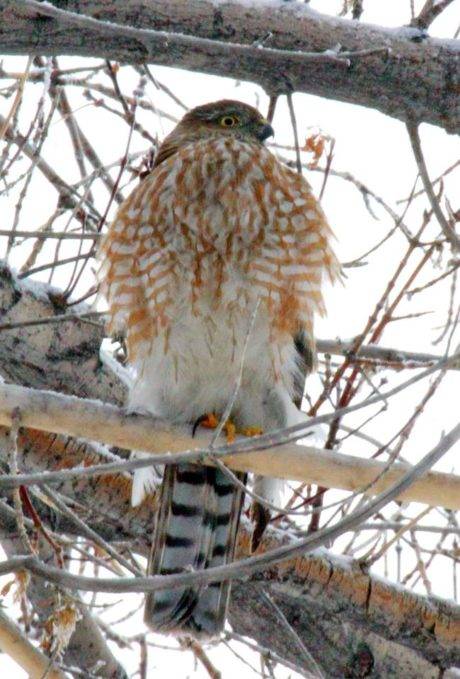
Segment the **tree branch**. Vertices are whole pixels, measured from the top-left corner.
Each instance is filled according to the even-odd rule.
[[[31,643],[24,635],[18,626],[2,611],[2,607],[0,607],[0,650],[8,655],[21,667],[26,671],[30,679],[42,679],[45,675],[49,679],[65,679],[65,673],[60,670],[55,668],[49,658],[42,653],[38,648],[34,647]]]
[[[433,364],[441,360],[441,356],[428,353],[402,350],[394,348],[371,344],[362,345],[354,355],[352,352],[354,340],[326,339],[317,339],[316,344],[317,350],[322,353],[347,356],[351,363],[359,362],[362,359],[369,359],[378,363],[388,364],[403,368],[409,367],[413,368]],[[450,370],[460,370],[460,357],[457,363],[452,363],[449,367]]]
[[[383,677],[404,677],[408,679],[439,677],[439,669],[460,664],[458,650],[460,638],[460,609],[454,605],[455,610],[445,609],[443,600],[417,596],[405,589],[392,586],[388,581],[363,571],[351,560],[319,552],[281,565],[272,569],[261,578],[253,578],[248,582],[233,584],[230,611],[230,624],[241,634],[254,639],[289,661],[304,667],[301,654],[280,630],[280,623],[260,598],[260,585],[275,600],[289,623],[308,647],[309,651],[326,668],[328,677],[354,677],[367,676],[358,672],[364,644],[368,647],[373,672],[368,676]],[[263,550],[279,545],[280,537],[272,534],[263,541]]]
[[[389,29],[321,14],[298,2],[274,4],[271,0],[237,2],[195,0],[185,3],[180,0],[152,0],[148,3],[115,1],[108,4],[99,0],[71,0],[64,11],[29,0],[18,0],[14,3],[0,0],[0,38],[3,53],[14,54],[36,53],[55,54],[72,54],[113,59],[129,63],[149,62],[257,82],[271,95],[300,91],[370,107],[405,121],[410,116],[417,122],[430,122],[454,133],[460,131],[460,112],[458,106],[458,57],[460,49],[457,41],[427,38],[416,28]],[[269,30],[272,35],[270,46],[260,46],[260,40]],[[346,54],[333,51],[338,43]]]
[[[460,250],[460,240],[444,215],[438,200],[435,194],[432,183],[429,176],[421,146],[420,138],[418,132],[418,125],[409,120],[406,124],[414,155],[424,188],[427,195],[433,211],[437,219],[446,238],[451,245],[454,251]]]
[[[253,443],[249,438],[209,450],[209,436],[204,435],[193,437],[187,427],[174,426],[157,418],[129,413],[115,406],[50,392],[3,384],[0,388],[0,424],[11,426],[13,412],[20,412],[22,426],[83,438],[93,439],[111,445],[154,453],[154,460],[140,459],[39,475],[23,475],[3,476],[0,480],[0,488],[15,487],[32,483],[47,483],[68,478],[94,475],[139,468],[153,464],[167,464],[173,461],[211,463],[209,455],[225,459],[230,468],[290,480],[296,480],[349,490],[364,489],[366,493],[375,494],[389,487],[409,470],[411,466],[395,463],[385,473],[386,465],[380,461],[355,457],[332,451],[288,443],[284,444],[282,432],[255,438]],[[405,491],[401,498],[455,509],[460,508],[460,477],[436,472],[430,472]],[[299,438],[308,432],[298,432]],[[330,418],[336,417],[336,413],[331,413]],[[384,472],[383,476],[373,483]]]
[[[460,438],[460,423],[444,436],[442,440],[418,462],[410,468],[397,480],[373,499],[360,506],[336,522],[308,535],[292,545],[284,546],[265,555],[256,555],[244,560],[200,571],[184,572],[178,575],[165,575],[142,578],[120,578],[116,581],[110,578],[92,578],[71,575],[63,570],[44,565],[35,557],[28,556],[0,565],[0,575],[23,568],[29,570],[37,576],[49,579],[63,586],[71,586],[88,591],[123,592],[145,592],[197,584],[202,585],[227,579],[238,579],[259,572],[267,567],[325,545],[345,532],[357,528],[360,524],[393,500],[401,495],[439,461],[451,447],[457,443]],[[13,481],[15,477],[11,477],[8,481]]]
[[[426,0],[426,1],[418,16],[413,18],[410,25],[425,31],[435,19],[451,4],[453,0]]]
[[[0,259],[0,318],[13,324],[36,319],[60,316],[60,323],[38,326],[15,327],[11,330],[0,330],[0,358],[1,374],[10,381],[37,387],[49,386],[64,393],[73,393],[83,397],[87,396],[121,404],[125,399],[123,386],[101,363],[99,356],[100,345],[105,336],[104,328],[88,324],[81,320],[72,320],[72,314],[67,322],[62,318],[63,304],[61,292],[55,288],[36,282],[19,281],[9,267]],[[82,305],[80,310],[89,312],[90,308]]]
[[[87,670],[89,675],[93,675],[92,669],[97,668],[97,676],[103,679],[128,679],[128,676],[113,654],[88,608],[82,601],[77,592],[73,591],[71,595],[81,617],[76,620],[75,628],[67,646],[63,651],[62,664],[76,666],[83,670]],[[27,588],[27,597],[30,601],[37,617],[39,631],[46,629],[46,622],[53,614],[56,604],[56,599],[46,580],[40,578],[32,577]],[[12,537],[6,540],[2,540],[2,545],[9,558],[21,553],[20,546],[17,540]],[[42,542],[39,547],[41,561],[45,562],[52,561],[53,555],[49,545]],[[44,675],[43,671],[35,676],[39,679],[43,679]],[[59,679],[64,679],[64,675],[59,673]],[[82,538],[86,535],[82,532]]]

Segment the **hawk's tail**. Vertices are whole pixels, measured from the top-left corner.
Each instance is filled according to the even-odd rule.
[[[188,464],[166,467],[161,490],[160,507],[148,570],[151,575],[180,573],[223,565],[233,559],[242,501],[242,493],[222,471],[209,467]],[[206,586],[190,586],[153,592],[146,596],[145,623],[155,631],[210,637],[217,635],[222,629],[225,621],[230,585],[229,581],[212,583]]]

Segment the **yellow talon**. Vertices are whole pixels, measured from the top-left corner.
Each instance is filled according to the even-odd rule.
[[[226,434],[227,439],[227,443],[231,444],[235,441],[236,433],[236,428],[233,422],[229,420],[228,420],[224,426],[224,430]]]
[[[263,432],[262,428],[255,426],[246,427],[240,430],[236,428],[235,424],[229,419],[225,424],[223,428],[226,434],[227,443],[231,444],[235,441],[237,433],[241,433],[245,436],[250,437],[261,435]],[[217,429],[219,422],[219,420],[213,412],[207,414],[198,420],[195,426],[199,425],[205,428],[212,429]]]
[[[263,432],[262,428],[255,426],[250,426],[242,429],[241,432],[244,436],[251,437],[258,436],[262,434]]]
[[[218,424],[218,420],[215,414],[213,413],[209,413],[203,418],[205,419],[200,420],[200,425],[205,428],[213,429],[217,428]]]

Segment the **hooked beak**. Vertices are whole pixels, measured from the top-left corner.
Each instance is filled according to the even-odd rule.
[[[263,121],[259,126],[257,130],[256,135],[259,141],[263,142],[271,136],[274,136],[274,131],[271,125],[267,121]]]

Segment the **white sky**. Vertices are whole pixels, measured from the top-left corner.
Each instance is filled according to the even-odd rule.
[[[417,171],[404,124],[372,110],[297,93],[294,99],[301,141],[317,127],[336,140],[333,168],[350,172],[381,196],[398,212],[402,210],[396,201],[409,195]],[[361,330],[406,246],[403,236],[391,240],[367,266],[347,270],[346,285],[327,292],[328,317],[317,322],[318,337],[352,337]],[[342,262],[353,260],[381,239],[392,226],[392,220],[371,200],[378,220],[373,220],[365,208],[361,196],[345,182],[330,177],[322,204],[337,237],[337,251]],[[417,320],[393,322],[385,331],[381,345],[437,353],[443,349],[432,345],[446,316],[447,294],[442,284],[420,298],[416,296],[402,304],[397,315],[429,310],[433,313]],[[267,98],[259,88],[251,84],[160,67],[151,66],[152,73],[171,88],[189,107],[220,98],[238,98],[267,111]],[[438,393],[426,410],[404,451],[406,459],[415,462],[439,440],[440,435],[458,421],[459,376],[455,373],[447,376]],[[97,149],[104,164],[120,158],[126,148],[127,126],[110,118],[111,124],[107,128],[107,114],[91,105],[78,111],[78,122],[91,139],[97,139]],[[431,177],[435,177],[458,159],[460,148],[458,139],[433,126],[421,125],[421,138]],[[151,648],[149,655],[149,677],[170,675],[197,679],[208,676],[188,653],[161,653]],[[395,431],[397,422],[404,422],[428,386],[423,382],[393,401],[388,413],[377,418],[372,427],[372,436],[387,440],[387,430]],[[362,21],[389,26],[406,25],[410,18],[410,2],[367,0]],[[18,228],[37,229],[51,212],[49,184],[37,176]],[[79,179],[77,168],[67,160],[65,151],[68,140],[65,126],[61,121],[52,127],[53,141],[45,143],[43,155],[69,182]],[[254,673],[226,651],[220,648],[209,652],[225,679],[233,677],[237,670],[240,679],[254,677]],[[459,4],[456,0],[431,27],[430,35],[451,38],[460,20]],[[286,101],[280,100],[274,122],[276,144],[293,144]],[[435,594],[448,597],[452,595],[452,573],[450,562],[439,560],[439,565],[431,573],[436,574]],[[0,196],[1,228],[9,228],[15,201],[12,196]],[[164,121],[152,121],[151,114],[139,114],[144,126],[162,136],[173,126]],[[329,13],[336,13],[343,3],[336,0],[317,0],[310,3],[313,8]],[[152,88],[150,92],[158,107],[182,116],[180,107],[172,107],[166,97]],[[458,175],[446,179],[445,188],[453,203],[453,210],[458,209]],[[457,445],[437,467],[446,471],[454,470],[460,450]],[[120,632],[129,635],[142,630],[140,613],[119,628]],[[138,664],[138,654],[116,650],[128,670],[134,671]],[[5,657],[0,657],[0,666],[10,676],[19,679],[25,675]],[[21,70],[25,65],[25,58],[4,58],[4,69]],[[368,447],[349,443],[343,446],[343,452],[369,455]],[[137,79],[122,71],[121,78],[129,93],[137,84]],[[406,221],[413,230],[418,223],[415,218],[426,205],[423,200]],[[136,136],[130,151],[147,150],[148,143]],[[309,180],[318,192],[322,181],[322,174],[310,173]],[[75,244],[65,243],[61,257],[73,255]],[[12,264],[19,266],[25,254],[13,251]],[[81,65],[82,59],[61,59],[61,65]],[[12,102],[0,99],[0,111],[5,115]],[[258,668],[258,659],[243,649],[242,654]],[[41,94],[37,86],[29,95],[32,103]],[[361,415],[346,421],[349,427],[361,421]],[[173,646],[176,642],[156,637],[157,641]],[[416,283],[429,280],[434,274],[430,271]],[[407,553],[406,571],[415,558]],[[415,505],[410,508],[413,516],[423,508]],[[289,675],[280,670],[275,674],[278,679]],[[390,565],[390,577],[394,577],[394,560]],[[416,13],[424,3],[414,2]],[[318,389],[313,377],[309,389]],[[106,620],[116,619],[118,612],[112,614]],[[100,596],[99,603],[110,599]]]

